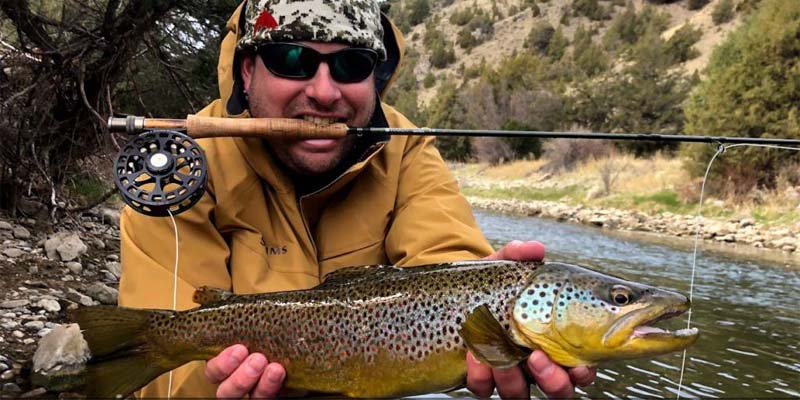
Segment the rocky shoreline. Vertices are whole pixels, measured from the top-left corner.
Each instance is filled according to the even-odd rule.
[[[11,220],[0,216],[0,271],[3,277],[0,298],[0,398],[19,397],[60,397],[55,393],[49,393],[42,388],[33,387],[30,382],[31,362],[38,340],[67,319],[67,311],[82,306],[117,303],[117,290],[120,272],[119,255],[119,211],[112,209],[101,209],[65,220],[55,230],[32,219]]]
[[[473,207],[504,213],[545,218],[600,227],[611,230],[648,232],[681,238],[694,238],[697,230],[697,218],[693,215],[682,215],[670,213],[652,214],[608,208],[596,208],[581,206],[573,206],[551,201],[529,201],[501,199],[493,199],[470,196],[466,197]],[[758,248],[778,250],[791,254],[800,254],[800,235],[787,228],[768,228],[750,218],[734,218],[726,220],[717,220],[704,217],[702,221],[701,237],[705,241],[723,244],[740,244]]]

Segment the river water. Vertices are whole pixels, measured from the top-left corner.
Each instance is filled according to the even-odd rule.
[[[698,255],[693,298],[692,325],[700,330],[701,335],[697,343],[688,349],[681,398],[800,398],[800,269],[763,261],[742,260],[734,257],[700,251]],[[545,244],[547,252],[546,260],[579,264],[628,279],[689,294],[693,250],[607,235],[600,229],[528,217],[511,216],[476,210],[476,217],[485,234],[497,247],[511,240],[538,240]],[[598,376],[593,385],[577,392],[587,397],[622,398],[676,398],[682,355],[677,353],[652,359],[610,363],[598,367]],[[670,329],[686,327],[685,314],[671,323],[658,325]]]

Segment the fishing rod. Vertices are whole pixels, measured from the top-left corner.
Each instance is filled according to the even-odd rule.
[[[124,132],[131,135],[139,134],[151,130],[165,129],[186,131],[187,135],[195,139],[215,137],[279,137],[303,139],[338,138],[350,135],[362,135],[381,134],[393,136],[436,136],[545,138],[672,142],[731,144],[765,144],[791,146],[800,146],[800,139],[766,138],[722,136],[678,135],[647,133],[611,133],[519,130],[490,130],[419,128],[400,128],[350,127],[341,123],[326,125],[319,125],[305,120],[282,118],[227,118],[190,115],[185,119],[157,119],[132,116],[117,118],[110,118],[108,124],[109,130],[115,132]]]
[[[800,146],[800,139],[675,135],[635,133],[557,132],[517,130],[469,130],[463,129],[350,127],[342,123],[323,125],[299,119],[279,118],[225,118],[190,115],[185,119],[163,119],[134,116],[108,118],[108,130],[114,132],[123,132],[135,136],[125,144],[117,155],[114,167],[115,183],[126,203],[138,212],[152,216],[176,215],[191,208],[203,195],[207,181],[207,171],[205,155],[195,139],[221,137],[239,137],[305,139],[340,138],[350,135],[362,136],[379,134],[394,136],[439,136],[545,138],[704,143],[727,144],[742,144]]]

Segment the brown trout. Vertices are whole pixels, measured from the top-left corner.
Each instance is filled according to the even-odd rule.
[[[451,390],[464,385],[466,373],[465,355],[468,349],[485,364],[501,368],[517,365],[534,349],[541,348],[555,361],[563,366],[594,365],[602,361],[654,356],[683,349],[695,342],[699,332],[694,328],[671,332],[650,326],[653,322],[681,314],[689,308],[689,300],[682,295],[605,275],[583,267],[560,263],[478,261],[400,268],[393,266],[350,267],[330,274],[314,289],[250,295],[236,295],[216,289],[200,288],[194,295],[200,307],[185,311],[145,310],[100,306],[78,309],[74,316],[83,331],[92,354],[87,370],[85,390],[90,397],[127,396],[161,374],[190,361],[210,359],[232,344],[240,343],[285,366],[287,373],[285,388],[354,397],[394,397]]]

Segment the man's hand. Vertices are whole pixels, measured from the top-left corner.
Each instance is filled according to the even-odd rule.
[[[277,397],[286,375],[284,367],[277,363],[270,363],[262,353],[250,353],[244,345],[238,344],[228,347],[217,356],[209,360],[206,365],[205,371],[206,379],[215,384],[219,384],[216,394],[217,398],[241,398],[248,394],[251,398],[273,398]]]
[[[540,350],[535,350],[527,360],[527,366],[543,393],[549,397],[564,398],[573,396],[575,386],[586,386],[592,383],[595,378],[596,368],[580,367],[566,369],[556,364],[548,358],[546,354]],[[503,398],[530,398],[529,386],[521,367],[516,367],[503,370],[499,369],[493,369],[480,363],[472,354],[467,353],[467,388],[478,396],[490,397],[496,386],[499,395]],[[538,261],[543,260],[545,253],[544,245],[535,241],[513,241],[485,259],[493,260]]]

